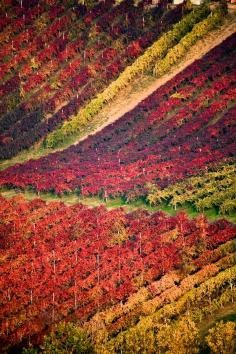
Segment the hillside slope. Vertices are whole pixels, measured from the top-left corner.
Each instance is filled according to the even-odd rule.
[[[235,13],[226,15],[224,2],[196,7],[186,4],[174,8],[165,0],[161,0],[157,9],[146,10],[147,0],[138,1],[139,5],[134,7],[133,1],[89,1],[91,8],[72,0],[21,1],[3,0],[0,4],[5,11],[0,17],[1,42],[0,96],[0,156],[6,159],[0,166],[0,353],[5,354],[220,354],[234,354],[236,350],[236,190],[235,185],[236,159],[236,48]]]
[[[184,58],[171,69],[167,74],[160,78],[144,75],[137,79],[131,82],[129,86],[123,89],[121,94],[118,95],[112,102],[107,104],[93,119],[91,123],[89,123],[75,135],[65,140],[61,147],[55,147],[53,150],[56,151],[64,149],[73,143],[75,144],[80,141],[86,139],[91,133],[94,134],[101,130],[106,126],[112,123],[118,119],[124,114],[135,107],[140,102],[157,89],[171,79],[178,73],[189,65],[195,60],[199,59],[210,50],[219,44],[229,36],[235,32],[236,11],[231,14],[226,16],[225,20],[221,27],[212,31],[199,41],[189,50]],[[46,155],[50,153],[52,149],[48,149],[37,144],[36,146],[17,155],[9,160],[1,161],[0,169],[3,169],[16,163],[38,158]]]
[[[224,24],[219,28],[207,34],[204,38],[200,40],[189,50],[184,59],[171,68],[170,72],[157,79],[156,78],[145,75],[131,83],[129,87],[124,90],[113,102],[103,109],[101,113],[96,118],[89,130],[89,134],[94,134],[104,128],[105,126],[114,122],[126,113],[134,108],[138,103],[146,98],[156,90],[170,80],[176,75],[190,65],[196,60],[200,59],[208,52],[216,46],[223,42],[224,40],[235,32],[236,11],[234,12],[231,17],[227,18]],[[99,122],[99,126],[94,131],[94,124],[95,122]],[[74,144],[87,138],[87,134],[81,139],[75,141]],[[103,120],[104,124],[100,125]]]
[[[59,194],[75,192],[83,196],[99,196],[105,199],[120,196],[129,201],[148,196],[150,182],[159,189],[163,189],[178,182],[183,181],[188,177],[213,171],[222,165],[232,164],[236,146],[234,141],[235,129],[234,119],[235,111],[235,45],[236,35],[232,35],[223,43],[211,51],[200,60],[195,62],[161,87],[127,114],[95,135],[65,150],[51,154],[38,160],[32,160],[24,164],[11,167],[0,173],[0,185],[25,189],[29,187],[37,191],[49,191]],[[234,194],[228,194],[228,200],[235,200]]]
[[[59,322],[63,320],[82,325],[91,335],[96,352],[117,353],[155,353],[158,346],[154,337],[163,323],[172,320],[173,324],[183,316],[190,318],[197,323],[224,306],[235,300],[235,243],[236,227],[225,220],[210,223],[202,216],[190,221],[183,212],[172,218],[160,212],[152,214],[142,211],[126,214],[120,209],[109,211],[102,207],[92,209],[79,205],[69,207],[57,202],[47,204],[38,198],[30,202],[19,197],[9,200],[1,199],[0,207],[1,227],[1,299],[0,310],[2,351],[12,348],[20,348],[24,345],[41,343],[43,334],[47,333]],[[145,338],[152,340],[152,345],[147,344]]]
[[[4,159],[14,156],[20,151],[29,147],[55,129],[74,114],[115,79],[124,68],[131,63],[156,39],[184,15],[181,5],[172,10],[167,10],[167,2],[163,1],[157,10],[146,11],[144,6],[145,1],[140,2],[139,6],[134,6],[133,2],[125,0],[116,6],[114,0],[107,0],[98,4],[91,10],[73,1],[68,3],[57,1],[52,5],[45,3],[42,9],[35,5],[32,9],[26,10],[23,6],[21,10],[24,20],[18,23],[13,14],[12,22],[7,28],[3,29],[2,37],[3,47],[0,53],[0,59],[2,63],[0,75],[2,81],[0,88],[1,99],[0,104],[0,157]],[[29,22],[24,19],[28,16],[28,11],[34,14]],[[124,21],[122,13],[126,13]],[[10,35],[8,29],[12,30]]]

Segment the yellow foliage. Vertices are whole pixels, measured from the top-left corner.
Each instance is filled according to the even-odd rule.
[[[123,222],[117,221],[115,221],[111,228],[110,235],[111,233],[111,240],[110,242],[112,245],[121,244],[128,239],[128,234],[125,225],[124,226]]]
[[[39,17],[35,22],[36,27],[38,31],[41,31],[46,28],[49,22],[49,19],[47,13],[45,13]]]
[[[23,83],[21,81],[20,85],[19,94],[21,98],[24,98],[25,96],[25,91],[23,87]]]
[[[89,120],[102,109],[105,104],[111,100],[134,79],[138,76],[142,75],[145,72],[150,72],[153,68],[156,62],[163,58],[171,47],[176,44],[180,38],[186,34],[192,27],[209,13],[208,8],[203,6],[185,16],[181,21],[174,25],[172,30],[164,34],[145,51],[144,54],[137,58],[133,64],[125,68],[125,69],[116,80],[111,83],[104,91],[95,98],[85,107],[78,112],[78,114],[71,118],[70,122],[65,122],[58,130],[48,135],[48,137],[45,142],[47,147],[54,147],[63,142],[65,136],[74,134],[79,131],[81,125],[86,125]]]
[[[198,330],[194,322],[189,319],[190,318],[185,317],[175,324],[171,325],[167,324],[162,326],[158,332],[157,336],[158,346],[158,353],[175,354],[190,354],[199,353],[199,335]]]
[[[34,56],[32,59],[31,57],[30,64],[31,68],[36,69],[39,67],[39,64],[36,60]]]
[[[181,39],[179,43],[169,50],[165,58],[156,64],[153,70],[154,75],[160,76],[166,73],[170,67],[186,54],[188,50],[197,40],[201,38],[207,33],[218,25],[222,21],[223,17],[223,13],[220,11],[216,11],[215,13],[211,13],[208,17],[199,23],[195,24],[192,30],[188,33]]]
[[[229,322],[223,323],[225,322],[221,321],[215,325],[216,326],[211,329],[210,329],[206,338],[207,343],[211,351],[211,353],[220,354],[234,354],[236,350],[236,324],[233,322]]]
[[[138,329],[140,328],[132,328],[127,334],[126,336],[121,336],[119,342],[118,340],[115,344],[115,348],[116,352],[121,352],[128,354],[153,354],[156,352],[155,349],[155,339],[154,332],[150,330],[148,331],[144,328]]]

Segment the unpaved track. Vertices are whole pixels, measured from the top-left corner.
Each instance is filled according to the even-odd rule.
[[[188,52],[184,59],[180,63],[175,65],[168,73],[160,78],[156,79],[152,77],[145,76],[133,82],[130,86],[117,96],[117,98],[104,107],[102,111],[95,118],[92,123],[95,122],[96,129],[91,128],[90,132],[75,142],[75,144],[86,139],[89,134],[94,134],[100,131],[108,125],[114,122],[131,110],[140,102],[146,98],[152,93],[196,60],[202,57],[213,48],[219,44],[236,31],[236,15],[234,12],[234,16],[226,20],[225,24],[217,30],[213,31],[197,42]],[[104,122],[101,124],[98,122]]]
[[[146,98],[153,92],[185,68],[196,60],[199,59],[216,46],[236,31],[236,11],[234,10],[232,14],[226,18],[224,25],[217,30],[213,31],[197,42],[188,52],[186,56],[182,59],[180,63],[175,65],[167,74],[157,79],[151,76],[144,76],[134,81],[125,89],[112,101],[103,108],[101,112],[94,117],[84,132],[81,132],[80,136],[69,144],[75,144],[86,139],[90,135],[98,132],[108,125],[116,121],[126,113],[134,108],[138,103]],[[46,149],[48,150],[38,152],[38,147],[42,142],[38,142],[34,147],[28,151],[24,151],[11,159],[7,160],[1,162],[0,170],[2,170],[17,163],[22,163],[31,159],[38,159],[55,151],[62,151],[70,145],[63,146],[55,149]]]

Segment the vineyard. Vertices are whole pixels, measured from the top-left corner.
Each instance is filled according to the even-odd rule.
[[[35,142],[45,136],[60,124],[74,114],[87,102],[99,92],[139,55],[162,33],[168,30],[174,22],[179,20],[183,14],[182,5],[173,10],[167,11],[165,1],[159,9],[144,16],[143,7],[135,7],[131,1],[124,1],[118,6],[112,8],[114,0],[108,0],[101,3],[87,13],[84,6],[65,8],[65,5],[55,6],[45,13],[45,9],[41,9],[43,15],[34,23],[24,32],[9,38],[9,32],[1,39],[8,41],[0,53],[0,58],[4,63],[7,57],[0,74],[2,83],[0,87],[1,97],[0,111],[2,116],[0,123],[1,142],[0,149],[0,158],[8,158],[14,155],[22,149],[29,147]],[[122,13],[126,14],[124,23]],[[204,17],[205,11],[198,18]],[[11,55],[9,59],[9,50]]]
[[[0,185],[19,187],[23,189],[30,187],[38,191],[52,191],[58,194],[75,191],[83,196],[99,195],[103,198],[122,196],[128,201],[141,197],[147,197],[150,183],[161,189],[180,181],[184,181],[187,177],[197,175],[200,171],[207,174],[219,164],[232,164],[236,147],[234,139],[235,133],[234,119],[235,115],[235,88],[236,68],[234,59],[235,53],[236,36],[234,35],[221,45],[213,50],[205,57],[194,63],[142,102],[133,110],[111,125],[82,142],[63,151],[51,154],[44,158],[28,162],[22,165],[12,167],[0,173]],[[197,206],[201,208],[208,207],[207,200],[203,204],[201,197]],[[235,194],[229,190],[228,200],[235,201]],[[218,202],[219,207],[225,202],[225,194]],[[225,178],[230,178],[227,173]]]
[[[102,121],[95,134],[80,136],[105,107],[109,107],[127,87],[133,87],[146,76],[156,80],[171,72],[175,65],[182,62],[191,48],[197,49],[200,40],[210,41],[216,30],[223,32],[227,22],[233,23],[235,12],[227,13],[227,4],[223,1],[194,6],[189,1],[176,5],[167,0],[162,0],[157,4],[148,0],[65,1],[61,0],[32,1],[2,0],[0,4],[0,212],[0,354],[75,354],[79,353],[96,354],[234,354],[236,349],[236,254],[236,185],[235,181],[236,129],[236,31],[230,33],[204,55],[164,82],[131,110],[103,128]],[[122,104],[127,102],[124,93]],[[42,157],[36,158],[39,149]]]
[[[134,330],[133,325],[138,321],[137,326],[143,326],[146,321],[145,331],[154,330],[153,318],[157,318],[161,321],[162,306],[174,301],[178,302],[184,297],[186,304],[191,298],[189,294],[194,293],[192,312],[196,310],[203,290],[209,282],[209,289],[204,304],[208,304],[216,298],[216,304],[222,296],[225,303],[230,302],[236,294],[231,286],[235,280],[235,244],[236,226],[222,220],[210,225],[203,215],[194,220],[189,220],[183,212],[174,217],[168,217],[160,212],[153,214],[141,211],[126,215],[121,209],[109,212],[103,207],[92,209],[80,205],[69,207],[57,202],[48,204],[39,199],[27,202],[19,196],[9,201],[1,198],[1,245],[5,252],[1,262],[1,295],[2,341],[7,344],[15,344],[36,336],[38,340],[49,325],[62,320],[72,321],[77,318],[86,325],[93,323],[100,315],[109,336],[117,334],[111,341],[115,348],[119,348],[121,338],[125,340],[127,333]],[[189,308],[184,302],[176,312],[182,314]],[[200,286],[193,291],[194,284]]]

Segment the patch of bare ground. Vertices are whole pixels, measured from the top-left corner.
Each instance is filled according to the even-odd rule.
[[[112,102],[108,103],[96,117],[76,136],[69,137],[65,144],[55,149],[46,149],[41,147],[41,140],[28,150],[23,151],[15,157],[9,160],[1,161],[0,166],[0,171],[17,163],[22,163],[30,159],[37,159],[54,151],[62,150],[87,138],[90,134],[94,134],[98,132],[108,125],[116,121],[126,113],[131,110],[140,102],[146,98],[157,89],[196,60],[202,57],[213,48],[219,44],[236,31],[235,22],[236,24],[236,11],[233,11],[226,17],[223,25],[208,34],[202,39],[197,42],[188,52],[184,58],[177,64],[165,75],[159,78],[156,78],[152,76],[145,75],[135,80],[115,98]]]
[[[95,117],[89,127],[87,127],[87,134],[75,141],[74,144],[87,138],[89,134],[94,134],[101,130],[106,126],[114,122],[136,106],[140,102],[146,98],[156,90],[196,60],[202,57],[213,48],[222,42],[236,31],[236,13],[234,12],[225,19],[224,25],[208,34],[202,39],[197,42],[188,52],[185,57],[166,74],[159,78],[155,78],[152,76],[145,75],[135,80],[117,96],[117,98],[105,106],[101,112]]]

